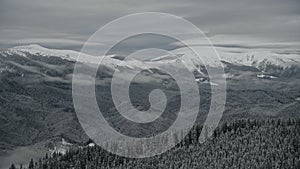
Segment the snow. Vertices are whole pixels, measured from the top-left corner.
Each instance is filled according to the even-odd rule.
[[[64,154],[74,145],[68,142],[63,138],[62,138],[61,142],[56,143],[55,147],[53,148],[55,149],[50,150],[51,154],[55,153],[59,153]]]
[[[220,61],[215,52],[209,48],[205,47],[207,48],[202,48],[198,50],[202,52],[197,54],[200,54],[198,55],[193,51],[188,48],[179,48],[172,51],[173,54],[181,56],[180,58],[186,63],[188,67],[192,67],[196,69],[195,66],[204,65],[208,65],[212,67],[217,67],[222,66],[218,63],[220,63]],[[215,57],[211,57],[212,55],[217,56]]]
[[[95,143],[90,143],[86,146],[90,147],[94,147],[95,145]]]
[[[208,84],[210,84],[212,86],[218,86],[218,84],[213,82],[210,82],[204,78],[196,78],[195,81],[199,83]]]
[[[36,44],[31,44],[33,45],[19,46],[8,49],[10,54],[13,53],[19,54],[22,56],[26,56],[26,54],[30,54],[35,55],[40,54],[38,55],[48,57],[53,56],[60,57],[64,59],[69,60],[75,61],[79,55],[80,53],[80,52],[69,50],[63,50],[51,49],[45,48],[41,46]]]
[[[215,67],[223,66],[219,61],[223,61],[234,64],[255,67],[263,70],[266,65],[271,64],[280,66],[284,68],[288,67],[294,64],[300,65],[300,59],[299,55],[295,54],[279,54],[273,53],[269,51],[265,51],[259,50],[254,52],[234,53],[227,52],[223,50],[218,50],[219,56],[209,47],[202,47],[198,50],[202,52],[198,56],[192,51],[188,48],[185,47],[176,49],[171,51],[172,55],[165,55],[154,58],[148,61],[140,61],[136,59],[129,59],[124,61],[124,62],[113,58],[113,55],[104,58],[103,56],[93,56],[76,51],[68,50],[49,49],[35,44],[30,45],[20,46],[10,48],[1,52],[2,56],[6,57],[10,55],[16,54],[25,57],[29,54],[33,55],[37,55],[47,57],[53,56],[72,61],[76,61],[90,63],[94,64],[102,60],[102,64],[112,69],[116,69],[116,67],[122,62],[122,66],[131,69],[143,70],[147,70],[151,71],[152,68],[158,68],[163,65],[173,64],[179,60],[191,71],[197,70],[201,74],[203,74],[201,70],[198,69],[200,65]],[[263,78],[261,74],[256,77]],[[277,77],[271,76],[268,78],[275,78]]]
[[[201,51],[198,56],[190,50],[187,48],[182,48],[176,49],[172,51],[174,54],[180,54],[188,56],[189,59],[194,63],[204,63],[204,65],[208,65],[213,67],[220,66],[219,61],[223,61],[234,64],[254,67],[259,68],[257,67],[268,65],[266,64],[271,64],[283,67],[284,68],[288,67],[294,64],[300,65],[300,59],[299,55],[295,54],[283,54],[273,53],[270,51],[265,51],[261,50],[239,53],[232,53],[221,50],[218,50],[219,58],[210,48],[206,47],[194,47],[198,50],[196,51]]]
[[[234,74],[228,73],[224,73],[226,74],[222,75],[222,77],[227,79],[235,77],[234,76]]]
[[[72,145],[72,144],[68,142],[63,138],[62,139],[62,145],[68,146]]]
[[[46,48],[36,44],[30,44],[32,45],[18,46],[14,47],[6,50],[0,51],[1,54],[6,57],[10,55],[14,55],[15,54],[23,57],[27,57],[28,54],[33,55],[37,55],[43,57],[59,57],[59,58],[71,61],[79,61],[79,62],[95,64],[96,63],[103,59],[103,56],[94,56],[75,51],[71,50],[51,49]],[[107,66],[114,69],[119,62],[117,59],[112,59],[113,55],[109,55],[111,56],[106,56],[104,60],[106,66]]]
[[[257,74],[257,77],[260,78],[264,78],[273,79],[278,78],[278,77],[270,75],[261,74]]]

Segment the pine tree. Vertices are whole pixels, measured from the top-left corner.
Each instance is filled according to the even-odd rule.
[[[12,165],[8,168],[11,169],[16,169],[16,168],[14,164],[10,164]]]
[[[29,165],[28,169],[34,169],[34,163],[32,158],[29,163]]]

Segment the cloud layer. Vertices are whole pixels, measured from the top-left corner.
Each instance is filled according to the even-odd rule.
[[[299,44],[300,34],[299,30],[300,24],[300,1],[296,0],[288,0],[284,1],[276,0],[255,0],[247,1],[243,0],[237,1],[230,0],[225,2],[221,0],[211,1],[189,1],[171,0],[167,1],[151,0],[135,0],[128,2],[121,0],[66,0],[62,1],[58,0],[2,0],[0,3],[0,17],[1,21],[0,30],[0,48],[5,48],[18,45],[37,43],[47,47],[80,50],[84,42],[99,28],[109,22],[122,16],[134,13],[151,11],[158,12],[165,12],[180,16],[190,21],[211,36],[211,40],[220,47],[263,48],[268,48],[271,46],[282,46],[286,48],[295,50],[299,48]],[[120,28],[120,31],[125,31]]]

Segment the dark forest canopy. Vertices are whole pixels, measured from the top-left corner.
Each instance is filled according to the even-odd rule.
[[[271,168],[300,168],[300,119],[290,119],[286,120],[239,120],[224,124],[215,131],[212,138],[201,145],[197,139],[202,128],[199,126],[194,127],[184,140],[175,147],[164,154],[149,158],[141,159],[131,159],[117,156],[109,153],[98,146],[81,148],[69,150],[65,155],[54,153],[52,156],[46,155],[35,163],[32,159],[29,164],[29,169],[67,169],[71,168],[78,169],[93,169],[116,168],[124,169],[131,168],[175,168],[173,169],[182,168],[249,168],[262,168],[266,169]],[[10,169],[17,168],[13,164]]]

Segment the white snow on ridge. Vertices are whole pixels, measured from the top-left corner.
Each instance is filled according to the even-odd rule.
[[[3,56],[7,57],[10,55],[16,54],[20,56],[27,57],[28,54],[41,56],[44,57],[56,57],[67,60],[72,61],[76,61],[84,63],[94,64],[99,62],[99,60],[103,60],[103,56],[94,56],[79,52],[71,50],[51,49],[46,48],[36,44],[30,44],[32,45],[18,46],[1,51],[0,52]],[[111,68],[115,68],[118,64],[120,62],[116,59],[112,59],[113,56],[107,56],[104,61],[106,66]]]
[[[300,56],[296,54],[283,54],[273,53],[269,51],[258,50],[254,52],[233,53],[222,51],[224,50],[218,50],[219,57],[215,54],[211,48],[207,47],[193,47],[196,48],[199,52],[200,50],[199,56],[196,55],[188,49],[186,48],[180,48],[173,51],[171,51],[175,54],[182,54],[188,56],[192,62],[200,63],[204,63],[204,65],[215,66],[220,66],[220,61],[224,61],[229,63],[242,65],[247,66],[256,67],[256,68],[270,64],[280,66],[284,68],[288,67],[294,64],[300,65]]]
[[[263,67],[269,64],[280,66],[284,68],[288,67],[295,64],[300,65],[300,56],[296,54],[283,54],[273,53],[269,51],[258,50],[255,52],[231,53],[227,51],[218,50],[219,56],[216,55],[215,51],[208,47],[200,47],[199,50],[200,52],[198,56],[188,48],[180,48],[170,51],[173,55],[168,55],[160,56],[149,61],[141,61],[133,59],[127,60],[123,65],[130,69],[144,69],[157,68],[161,65],[166,64],[171,64],[175,62],[179,59],[191,70],[198,70],[200,65],[204,65],[212,67],[217,67],[221,66],[220,61],[224,61],[229,63],[242,65],[254,67],[259,68]],[[34,45],[19,46],[8,49],[0,52],[6,57],[13,54],[17,54],[24,57],[28,54],[43,56],[48,57],[53,56],[72,61],[76,61],[79,57],[80,54],[81,58],[77,61],[89,63],[97,63],[102,56],[94,56],[75,51],[69,50],[48,49],[39,45],[33,44]],[[115,69],[122,61],[121,61],[110,56],[111,57],[105,57],[103,64],[111,68]]]
[[[26,54],[38,55],[48,57],[53,56],[60,57],[67,60],[76,61],[78,57],[80,54],[85,56],[88,57],[92,57],[89,55],[80,53],[80,52],[70,50],[66,50],[50,49],[46,48],[36,44],[31,44],[33,45],[17,46],[9,49],[5,52],[12,54],[13,53],[19,54],[22,56],[26,56]]]
[[[234,54],[230,53],[222,53],[221,56],[222,60],[226,61],[230,63],[242,64],[243,65],[257,67],[262,66],[268,64],[270,64],[283,67],[288,67],[294,64],[300,64],[300,59],[299,55],[293,54],[278,54],[267,51],[255,51],[257,52],[238,53]]]

